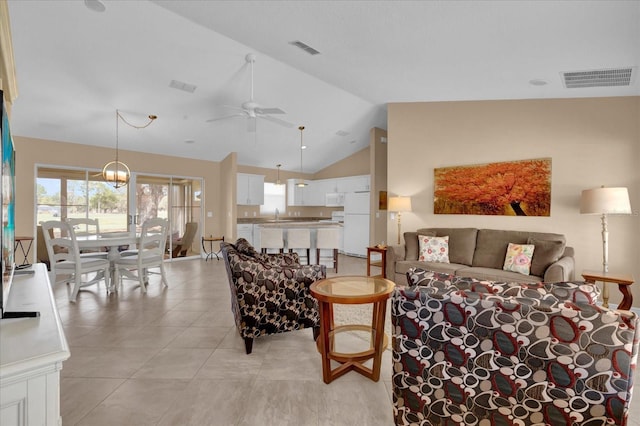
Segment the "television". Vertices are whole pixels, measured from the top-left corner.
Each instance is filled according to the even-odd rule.
[[[1,260],[2,282],[2,292],[0,295],[0,305],[1,313],[0,318],[5,316],[7,300],[14,274],[15,264],[14,260],[15,240],[15,156],[14,146],[9,129],[8,115],[4,103],[3,93],[0,89],[0,95],[2,102],[0,107],[1,117],[0,131],[1,137],[1,153],[2,165],[0,173],[1,183],[1,201],[2,205],[1,222],[1,243],[2,253]]]

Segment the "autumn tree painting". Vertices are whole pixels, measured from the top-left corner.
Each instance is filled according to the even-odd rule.
[[[439,168],[435,169],[434,214],[463,214],[533,216],[550,216],[551,182],[551,158],[538,159],[508,162],[492,163],[480,165]]]

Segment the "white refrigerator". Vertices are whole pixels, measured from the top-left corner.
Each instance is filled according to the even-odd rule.
[[[344,250],[345,254],[366,257],[367,249],[369,245],[370,201],[370,192],[354,192],[345,194],[344,209]]]

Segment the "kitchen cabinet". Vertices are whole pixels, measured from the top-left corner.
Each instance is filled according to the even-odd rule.
[[[243,238],[247,240],[251,245],[254,245],[254,241],[253,234],[254,225],[252,224],[237,224],[237,238]]]
[[[353,176],[349,177],[339,178],[337,182],[337,192],[341,192],[346,193],[355,192],[370,191],[370,175],[361,175],[359,176]]]
[[[326,186],[324,180],[316,180],[314,181],[308,181],[308,186],[304,188],[304,205],[309,206],[325,206],[325,195],[327,191],[325,189]]]
[[[298,179],[287,179],[287,206],[305,206],[310,204],[305,204],[305,198],[307,190],[309,185],[302,187],[297,186]],[[310,181],[304,181],[308,184]]]
[[[264,204],[264,175],[259,175],[239,173],[237,175],[237,205],[260,205]]]

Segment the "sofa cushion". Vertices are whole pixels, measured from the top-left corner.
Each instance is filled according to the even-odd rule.
[[[505,271],[501,269],[488,268],[484,267],[468,267],[456,271],[456,275],[473,278],[487,280],[518,282],[538,282],[542,281],[542,277],[531,275],[524,275],[517,272]]]
[[[517,272],[524,275],[529,275],[530,273],[531,264],[535,246],[532,244],[519,244],[509,243],[503,267],[505,271]]]
[[[532,237],[529,237],[527,244],[533,244],[535,247],[531,267],[531,274],[541,276],[543,276],[547,268],[561,257],[565,249],[565,242],[560,240],[543,240]]]
[[[507,249],[509,243],[525,244],[529,237],[529,232],[486,229],[480,229],[478,232],[477,241],[472,266],[476,267],[484,267],[502,270],[503,265]]]
[[[432,271],[455,274],[456,271],[467,267],[466,265],[451,263],[445,263],[429,262],[419,261],[398,261],[396,264],[396,274],[406,274],[410,268],[419,268]]]
[[[417,234],[422,235],[430,235],[434,234],[438,237],[449,236],[449,262],[459,264],[472,265],[476,246],[477,228],[423,228],[417,230]],[[498,266],[501,270],[502,265]]]

